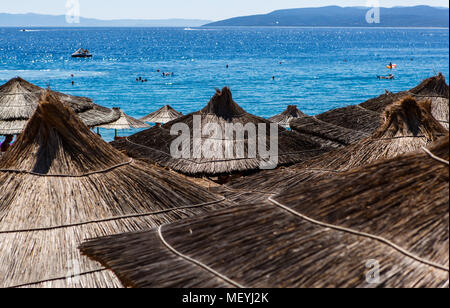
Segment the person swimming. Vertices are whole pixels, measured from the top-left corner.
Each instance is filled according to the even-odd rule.
[[[14,138],[13,135],[6,135],[5,138],[4,142],[1,144],[0,149],[1,152],[5,152],[9,149]]]

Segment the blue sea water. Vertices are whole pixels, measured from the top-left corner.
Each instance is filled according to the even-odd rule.
[[[420,81],[441,71],[445,76],[449,77],[449,29],[385,29],[351,28],[221,28],[211,29],[153,28],[91,28],[71,29],[57,28],[35,29],[26,33],[14,28],[2,28],[0,32],[0,84],[16,76],[20,76],[37,85],[72,94],[90,97],[98,104],[110,107],[120,106],[127,114],[139,118],[167,104],[186,114],[200,109],[205,106],[218,87],[231,86],[235,100],[248,112],[264,117],[269,117],[281,112],[290,104],[296,104],[303,112],[312,115],[334,108],[360,103],[387,90],[395,92],[408,89],[417,85]],[[395,81],[378,80],[375,76],[389,74],[386,66],[390,62],[398,64]],[[69,56],[80,47],[89,49],[95,56],[91,59],[73,59]],[[106,140],[112,140],[114,132],[102,130],[102,134]],[[135,82],[138,76],[147,77],[148,83]],[[174,72],[174,77],[162,77],[160,72]],[[121,135],[128,135],[135,131],[124,131]],[[70,74],[75,74],[73,86]]]

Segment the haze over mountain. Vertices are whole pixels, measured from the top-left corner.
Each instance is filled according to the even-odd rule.
[[[449,9],[441,7],[420,6],[406,7],[380,8],[380,23],[367,23],[366,19],[366,15],[370,8],[364,7],[349,7],[330,6],[318,8],[306,8],[279,10],[272,12],[268,14],[237,17],[204,25],[208,27],[227,26],[310,26],[353,27],[449,27]]]
[[[79,27],[198,27],[210,22],[207,20],[185,19],[174,19],[152,20],[137,20],[132,19],[114,20],[103,20],[80,17],[80,23],[67,23],[65,15],[45,15],[29,13],[30,14],[16,14],[0,13],[0,27]]]

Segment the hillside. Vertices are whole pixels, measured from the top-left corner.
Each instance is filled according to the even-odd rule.
[[[320,26],[343,27],[449,27],[449,9],[426,6],[380,8],[380,24],[370,24],[366,22],[366,15],[370,8],[362,7],[347,7],[329,6],[318,8],[307,8],[280,10],[264,15],[258,15],[238,17],[211,23],[205,25],[206,27],[229,26]]]
[[[80,18],[80,23],[76,24],[71,24],[66,22],[66,17],[63,15],[53,15],[27,14],[12,14],[0,13],[0,27],[199,27],[211,21],[203,20],[177,19],[153,20],[103,20],[84,18]]]

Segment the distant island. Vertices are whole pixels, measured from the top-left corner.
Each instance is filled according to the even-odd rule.
[[[69,27],[199,27],[212,21],[208,20],[184,19],[141,20],[128,19],[120,20],[103,20],[86,18],[80,17],[80,23],[67,23],[65,15],[45,15],[29,13],[30,14],[16,14],[0,13],[0,27]]]
[[[370,8],[364,7],[349,7],[329,6],[319,8],[307,8],[278,10],[268,14],[237,17],[204,25],[206,27],[253,26],[261,26],[298,27],[302,26],[309,27],[411,27],[449,27],[449,9],[441,7],[420,6],[406,7],[380,8],[380,24],[374,23],[370,24],[366,22],[366,15]]]

